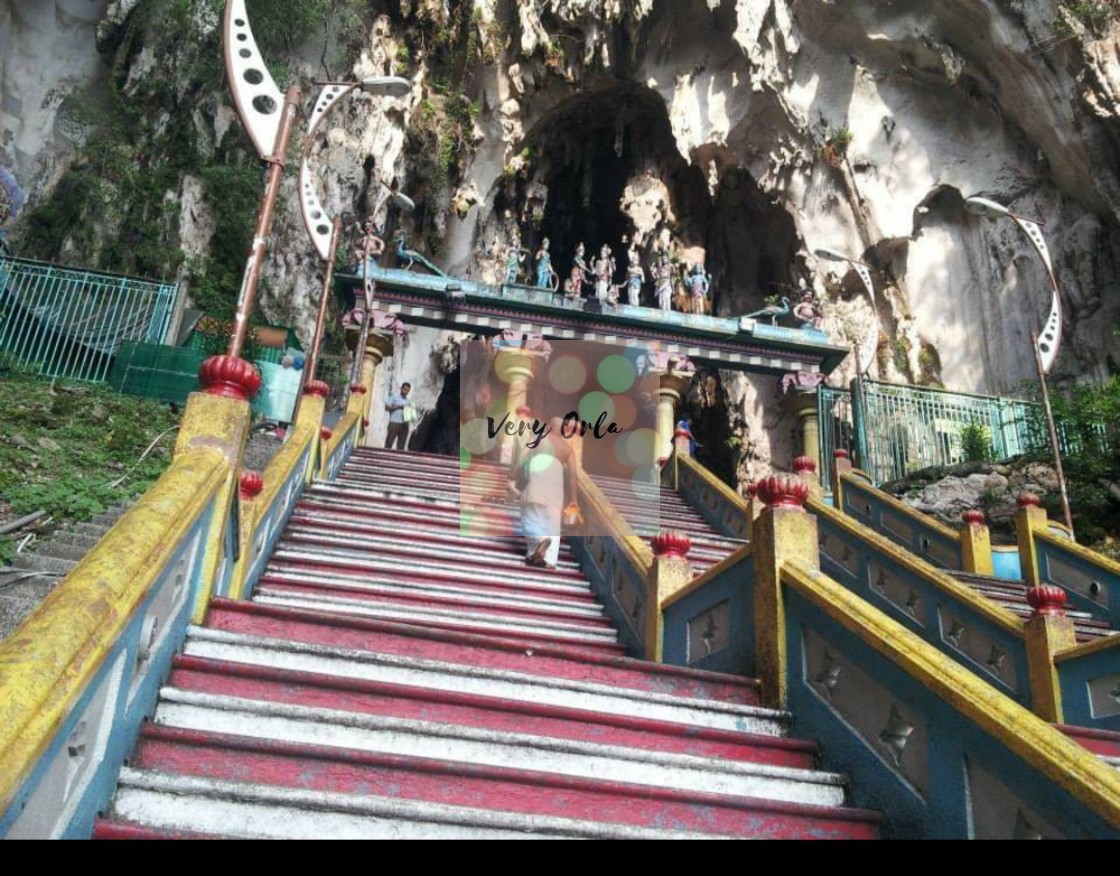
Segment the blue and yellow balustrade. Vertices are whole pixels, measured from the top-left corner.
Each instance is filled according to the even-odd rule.
[[[758,675],[766,705],[792,710],[794,733],[823,740],[825,767],[850,773],[856,804],[886,811],[895,834],[943,838],[994,837],[1120,837],[1120,774],[961,663],[942,652],[899,621],[821,571],[817,518],[803,511],[811,486],[792,476],[776,476],[759,484],[759,495],[768,506],[754,524],[751,545],[671,595],[662,605],[665,661],[670,663]],[[1054,618],[1068,631],[1068,619]]]
[[[364,393],[352,392],[352,407],[329,439],[321,433],[325,398],[313,393],[306,397],[288,440],[259,478],[240,470],[251,417],[251,367],[235,362],[224,371],[201,375],[210,391],[190,396],[170,467],[11,636],[0,643],[0,837],[89,837],[96,814],[109,802],[121,766],[134,745],[141,724],[151,713],[189,624],[203,622],[213,597],[247,598],[302,491],[315,476],[335,476],[360,439],[375,371],[369,361],[362,370]],[[240,379],[250,392],[216,394]]]

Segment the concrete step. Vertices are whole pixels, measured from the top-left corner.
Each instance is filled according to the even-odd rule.
[[[478,766],[450,761],[349,751],[337,753],[326,747],[274,742],[148,726],[130,766],[148,771],[352,795],[386,797],[436,804],[474,807],[492,812],[506,812],[515,807],[525,815],[559,817],[634,827],[695,831],[711,835],[738,836],[748,829],[751,837],[796,838],[875,838],[880,818],[868,813],[843,809],[824,809],[694,792],[663,790],[500,767]]]
[[[334,793],[157,773],[125,768],[111,808],[111,819],[160,830],[189,830],[228,837],[260,839],[381,839],[476,840],[551,838],[610,839],[678,839],[705,838],[705,834],[601,824],[554,817],[526,815],[346,793]]]
[[[51,543],[57,544],[74,546],[84,548],[87,552],[93,548],[101,539],[101,535],[97,535],[87,534],[75,531],[70,531],[66,532],[59,532],[51,537]]]
[[[719,701],[743,705],[759,704],[758,682],[753,679],[657,664],[558,643],[542,644],[514,638],[504,639],[485,638],[459,632],[409,627],[370,619],[345,617],[217,599],[212,604],[207,624],[213,630],[316,646],[324,646],[447,663],[461,663],[474,668],[515,672],[524,675],[576,680],[664,695]]]
[[[275,605],[308,610],[389,620],[410,625],[430,625],[440,628],[558,641],[613,645],[617,643],[617,632],[607,624],[594,624],[578,621],[565,622],[516,617],[492,611],[403,606],[354,598],[290,593],[261,588],[254,600],[263,605]]]
[[[165,688],[153,722],[160,726],[345,750],[451,761],[479,766],[502,767],[643,786],[775,800],[821,806],[841,806],[844,801],[844,778],[839,774],[745,762],[737,762],[548,737],[354,713]]]
[[[78,535],[91,537],[100,540],[108,531],[110,526],[89,522],[76,524],[73,528],[73,532]]]
[[[505,665],[477,666],[455,661],[288,641],[207,628],[192,628],[183,651],[184,656],[243,665],[293,671],[350,682],[371,682],[589,712],[710,729],[773,736],[785,735],[786,713],[755,706],[613,684],[608,680],[619,674],[603,666],[582,676],[571,674],[575,667],[569,662],[566,676],[553,677],[509,669]],[[456,657],[454,648],[437,651]],[[469,652],[456,659],[469,659]]]
[[[39,556],[77,562],[84,558],[89,553],[89,547],[78,545],[63,543],[56,538],[35,545],[35,554]]]
[[[16,556],[11,564],[11,568],[26,571],[30,571],[62,577],[69,573],[77,564],[76,560],[42,556],[25,552]]]

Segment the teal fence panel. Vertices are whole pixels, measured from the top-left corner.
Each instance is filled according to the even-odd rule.
[[[105,382],[122,343],[129,342],[160,344],[164,341],[177,301],[179,285],[93,271],[77,270],[29,260],[1,257],[0,262],[0,349],[31,367],[41,376],[91,382]]]
[[[962,433],[967,426],[979,426],[990,443],[994,458],[1004,459],[1049,446],[1038,404],[1034,402],[859,380],[853,384],[854,392],[822,386],[818,399],[821,437],[822,475],[826,489],[831,489],[829,467],[835,451],[844,448],[876,484],[888,483],[927,467],[951,465],[965,461]]]

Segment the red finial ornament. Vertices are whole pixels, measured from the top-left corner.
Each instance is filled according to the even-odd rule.
[[[333,433],[331,429],[323,427],[320,432],[321,439],[324,441],[330,441],[333,436]]]
[[[261,473],[250,470],[246,470],[242,472],[239,481],[239,491],[241,499],[248,501],[256,498],[263,491],[264,483]]]
[[[770,508],[783,508],[801,511],[809,495],[808,485],[799,477],[786,474],[779,474],[761,480],[757,486],[757,496]]]
[[[202,363],[198,377],[204,393],[242,401],[251,401],[261,389],[261,376],[257,369],[250,363],[240,358],[223,355],[209,358]]]
[[[363,428],[368,430],[369,429],[371,425],[371,421],[367,418],[368,419],[363,419],[362,424],[363,424]]]
[[[304,392],[307,395],[320,397],[325,399],[329,396],[330,388],[328,384],[322,381],[316,380],[312,380],[305,385]]]
[[[691,547],[691,539],[684,533],[677,531],[666,531],[658,534],[651,539],[651,545],[655,556],[670,559],[686,559]]]
[[[1020,508],[1037,507],[1041,507],[1041,500],[1037,495],[1027,492],[1019,494],[1017,502]]]
[[[809,473],[815,474],[817,470],[817,464],[815,460],[808,456],[799,456],[793,460],[793,472],[799,475]]]
[[[962,519],[964,523],[970,526],[985,526],[987,521],[983,512],[978,509],[971,509],[965,511],[962,515]]]
[[[350,386],[350,390],[352,394],[362,395],[366,395],[367,391],[366,387],[360,384],[354,384]]]
[[[748,482],[745,486],[745,490],[748,497],[753,498],[757,497],[758,486],[757,482]]]
[[[841,459],[845,460],[850,459],[850,455],[848,450],[844,449],[837,449],[833,455],[835,459]]]
[[[1062,617],[1066,615],[1066,607],[1068,599],[1065,590],[1060,587],[1052,585],[1041,585],[1027,590],[1026,597],[1027,602],[1034,610],[1034,617],[1047,616]]]

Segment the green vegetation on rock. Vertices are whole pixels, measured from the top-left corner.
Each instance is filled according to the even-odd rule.
[[[51,383],[20,374],[10,363],[0,362],[0,449],[0,523],[45,510],[52,522],[36,526],[54,528],[63,523],[84,521],[145,491],[162,473],[170,462],[175,436],[168,433],[179,421],[169,406],[117,394],[102,387]],[[0,538],[0,565],[9,562],[24,531]],[[165,436],[141,463],[140,458],[160,435]]]

